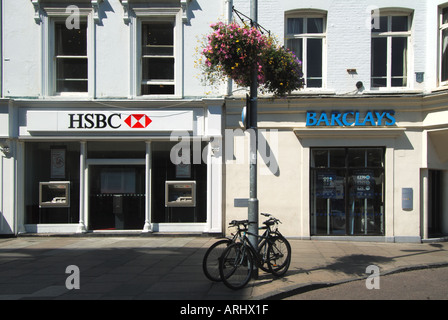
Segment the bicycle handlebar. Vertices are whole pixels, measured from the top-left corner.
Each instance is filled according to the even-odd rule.
[[[232,220],[229,224],[229,228],[238,226],[243,225],[246,227],[251,224],[255,224],[257,222],[250,222],[250,221],[246,219],[247,220]],[[275,224],[278,223],[282,223],[280,220],[272,216],[271,214],[267,213],[261,213],[261,215],[268,217],[270,218],[262,223],[266,225],[266,226],[270,226]]]
[[[242,225],[246,226],[250,224],[255,224],[255,222],[251,222],[248,220],[233,220],[229,223],[229,227],[239,226]]]

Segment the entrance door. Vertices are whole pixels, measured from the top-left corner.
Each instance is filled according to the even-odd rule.
[[[144,225],[145,213],[145,165],[90,165],[89,170],[89,229],[94,230],[130,230],[142,229]]]
[[[384,148],[314,148],[311,153],[311,179],[310,183],[311,231],[311,235],[384,235]]]
[[[443,235],[442,228],[443,203],[442,200],[443,192],[442,175],[442,171],[434,170],[429,170],[429,188],[428,193],[429,197],[428,202],[429,207],[428,224],[428,229],[429,237],[438,237]]]

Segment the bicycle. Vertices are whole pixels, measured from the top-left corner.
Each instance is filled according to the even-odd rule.
[[[211,245],[206,252],[203,258],[203,264],[202,262],[203,271],[207,278],[212,281],[217,282],[221,281],[219,273],[219,261],[222,254],[225,249],[230,245],[234,243],[241,238],[241,234],[243,231],[239,226],[241,224],[236,224],[236,220],[230,222],[230,226],[238,226],[238,230],[233,236],[232,238],[228,238],[220,240]]]
[[[243,225],[242,231],[244,231],[240,242],[236,242],[231,244],[225,249],[220,258],[219,269],[221,279],[227,287],[235,290],[240,289],[246,285],[250,280],[254,271],[254,267],[264,269],[263,265],[267,263],[267,271],[277,276],[281,276],[285,274],[289,267],[291,258],[291,248],[289,243],[277,230],[273,231],[269,227],[280,220],[273,218],[265,222],[266,226],[265,231],[261,236],[247,232],[247,226],[251,223],[246,220],[235,222],[239,224],[237,229],[241,229],[239,225]],[[247,237],[248,234],[257,237],[258,241],[257,251]]]
[[[265,232],[262,236],[261,243],[259,243],[259,250],[269,243],[272,247],[271,254],[269,258],[271,265],[271,269],[267,268],[262,265],[259,268],[266,272],[270,272],[279,277],[284,275],[287,271],[289,267],[291,256],[291,247],[288,241],[281,233],[278,229],[278,224],[282,222],[268,213],[262,213],[260,214],[270,218],[262,223],[266,226],[259,229],[266,229],[268,233]],[[263,238],[269,235],[269,242],[263,239]],[[286,251],[286,257],[284,254]],[[279,260],[282,263],[278,263]]]
[[[207,278],[212,281],[217,282],[222,281],[219,272],[219,260],[224,250],[229,246],[237,241],[241,241],[243,232],[247,231],[248,220],[234,220],[229,223],[229,227],[237,227],[237,232],[230,238],[223,239],[218,241],[208,248],[204,256],[202,265],[203,271]],[[266,237],[268,233],[273,236],[274,235],[279,236],[276,240],[278,244],[276,247],[280,247],[283,243],[287,241],[278,230],[277,225],[281,222],[270,214],[264,213],[260,213],[263,215],[270,218],[262,223],[266,226],[259,228],[266,230],[263,236]],[[263,251],[265,257],[267,254],[267,242],[262,240],[259,244],[259,252]],[[284,266],[277,266],[273,269],[276,274],[280,275],[281,271]],[[266,262],[259,268],[266,272],[270,272],[269,268],[265,266]]]

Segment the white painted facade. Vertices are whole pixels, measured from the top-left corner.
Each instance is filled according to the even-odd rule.
[[[271,212],[283,221],[281,228],[287,236],[303,239],[329,239],[418,242],[448,232],[446,189],[448,163],[443,145],[447,138],[447,98],[446,87],[440,73],[442,42],[440,28],[442,10],[448,5],[446,1],[312,1],[259,1],[258,22],[282,40],[286,38],[288,17],[324,17],[322,83],[322,88],[306,88],[285,99],[258,98],[258,130],[266,130],[266,145],[272,153],[259,154],[258,200],[261,212]],[[344,230],[340,233],[332,229],[336,214],[328,204],[325,212],[313,211],[313,203],[318,197],[313,190],[312,150],[346,149],[381,147],[384,151],[384,195],[378,201],[382,203],[381,212],[371,213],[371,216],[381,216],[381,231],[371,235],[362,225],[357,233],[352,231],[352,200],[346,200],[349,195],[349,175],[343,182],[345,193]],[[408,40],[406,69],[408,80],[406,86],[377,88],[372,83],[372,25],[376,16],[407,15],[411,21],[407,32],[402,33]],[[396,122],[393,127],[351,126],[307,125],[307,112],[324,113],[369,112],[381,112],[385,110],[394,110]],[[245,215],[246,208],[234,208],[232,199],[249,197],[249,181],[238,177],[250,176],[247,155],[234,148],[235,158],[226,161],[226,221]],[[226,127],[235,130],[239,125],[241,102],[237,99],[226,101]],[[413,190],[412,209],[404,208],[404,190]],[[249,14],[249,2],[235,0],[234,5],[245,14]],[[325,217],[323,230],[318,232],[315,225],[319,215]],[[443,195],[436,205],[431,195],[436,188]],[[431,186],[432,180],[429,176],[435,172],[439,177],[438,187]],[[234,144],[247,142],[248,133],[245,138],[236,136]],[[438,235],[434,235],[434,214],[438,220]],[[368,224],[367,209],[359,223]],[[360,81],[363,85],[359,90],[355,85]],[[329,204],[335,199],[327,199]]]
[[[92,212],[89,206],[89,168],[100,160],[89,157],[89,143],[130,141],[144,143],[143,155],[139,160],[145,168],[145,221],[139,229],[145,231],[197,232],[226,233],[229,220],[247,218],[247,209],[234,207],[234,199],[248,197],[249,166],[240,154],[241,137],[233,137],[236,158],[227,159],[224,155],[231,146],[226,139],[225,130],[238,130],[245,91],[225,84],[218,88],[210,88],[201,84],[199,70],[193,66],[198,58],[197,47],[213,22],[228,20],[232,6],[249,16],[250,1],[234,0],[171,0],[167,1],[115,0],[2,0],[1,5],[2,50],[1,59],[0,141],[2,148],[0,166],[0,234],[18,234],[24,232],[88,232]],[[442,0],[409,1],[393,0],[332,1],[328,0],[267,0],[258,2],[258,22],[283,42],[287,33],[287,19],[291,17],[322,17],[325,25],[322,35],[322,87],[306,88],[284,99],[272,99],[268,95],[259,97],[259,129],[276,130],[266,134],[271,153],[269,158],[278,170],[271,171],[264,163],[267,158],[259,157],[258,194],[261,212],[271,212],[283,221],[281,228],[288,237],[307,238],[370,239],[384,241],[419,241],[433,236],[429,230],[433,217],[429,181],[434,170],[441,179],[439,183],[444,196],[448,189],[448,158],[444,145],[448,130],[448,92],[440,73],[442,43],[439,16],[448,3]],[[155,190],[151,184],[153,148],[160,141],[169,142],[173,122],[155,132],[94,132],[83,130],[69,132],[58,130],[57,115],[103,112],[110,114],[131,112],[135,114],[166,110],[176,112],[188,111],[194,115],[191,123],[183,123],[189,135],[206,143],[209,152],[206,166],[205,219],[198,223],[154,223],[151,219],[155,214],[151,203]],[[351,148],[381,148],[384,152],[384,191],[382,232],[368,237],[362,234],[314,234],[312,225],[311,156],[314,149]],[[26,196],[28,188],[27,153],[33,143],[45,145],[75,144],[79,174],[79,220],[68,223],[28,223]],[[88,90],[82,93],[56,93],[53,32],[55,20],[69,18],[68,5],[78,5],[82,19],[87,25]],[[376,15],[409,15],[410,29],[400,35],[407,38],[406,67],[406,86],[377,88],[372,85],[372,31],[369,25],[375,22]],[[174,24],[174,93],[167,95],[140,95],[142,23],[167,20]],[[310,127],[306,125],[306,112],[380,111],[395,110],[396,125],[389,127]],[[448,234],[448,197],[443,197],[439,205],[440,233]],[[413,190],[413,210],[402,209],[402,191],[409,188]],[[120,162],[116,158],[101,161],[104,166]],[[120,161],[122,166],[128,165],[132,159],[125,157]],[[41,119],[46,119],[48,127],[42,124]],[[361,91],[355,86],[362,81]]]
[[[223,98],[208,98],[205,94],[208,89],[201,85],[197,70],[192,67],[197,56],[196,51],[198,36],[206,31],[210,23],[228,14],[228,7],[224,1],[218,3],[189,1],[91,0],[62,1],[46,0],[1,1],[2,35],[2,97],[0,109],[0,139],[2,146],[0,169],[1,174],[0,203],[0,234],[40,233],[55,232],[69,233],[93,231],[91,226],[94,214],[89,203],[91,184],[89,176],[95,166],[125,168],[129,166],[144,167],[145,180],[142,193],[145,200],[141,224],[134,229],[144,232],[193,232],[220,233],[222,229],[222,168],[219,151],[215,146],[221,141],[222,129]],[[201,146],[204,184],[201,190],[202,206],[199,221],[178,222],[174,223],[154,222],[153,201],[153,163],[157,149],[166,144],[174,145],[183,138],[205,144]],[[29,168],[31,149],[49,145],[68,145],[75,150],[76,181],[71,183],[71,188],[76,187],[76,199],[71,198],[70,206],[77,206],[74,220],[45,222],[36,204],[35,193],[38,187]],[[142,23],[151,23],[168,20],[173,26],[174,94],[164,95],[140,95]],[[52,53],[56,51],[55,34],[55,22],[72,22],[72,13],[79,13],[81,22],[86,23],[88,82],[87,92],[57,93],[56,80],[56,64]],[[121,151],[113,149],[114,144],[125,147],[128,142],[139,144],[139,159],[134,159],[125,153],[109,159],[94,159],[89,156],[89,145],[101,146],[102,142],[113,147],[105,152]],[[137,120],[129,120],[129,127],[124,118],[144,114],[151,119],[151,125],[143,128],[131,127]],[[108,127],[90,130],[90,124],[102,124],[100,117],[115,117]],[[91,120],[80,120],[79,114],[88,113]],[[39,211],[37,220],[30,217],[29,211]],[[72,128],[68,128],[71,114],[76,117]],[[71,11],[71,4],[79,11]],[[46,167],[52,165],[47,161]]]

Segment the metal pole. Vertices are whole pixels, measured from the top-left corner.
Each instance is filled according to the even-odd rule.
[[[250,132],[250,184],[250,191],[248,205],[248,220],[252,222],[249,226],[249,232],[258,235],[258,215],[259,205],[257,197],[257,162],[258,140],[257,115],[257,100],[258,82],[257,78],[258,70],[256,64],[251,72],[250,101],[251,104],[250,109]],[[253,27],[257,27],[258,11],[258,0],[251,0],[251,16]],[[258,245],[258,238],[254,236],[250,236],[250,242],[256,249]],[[257,268],[254,276],[258,278],[258,268]]]

